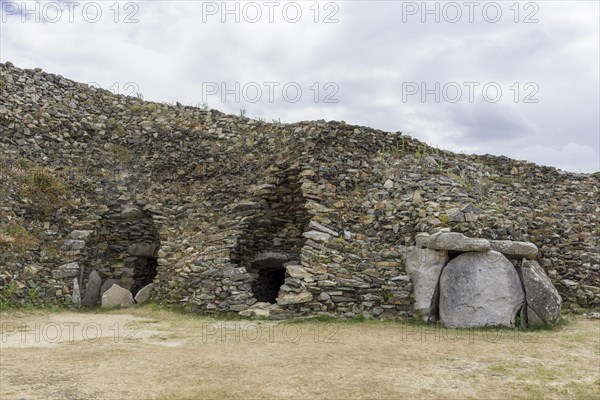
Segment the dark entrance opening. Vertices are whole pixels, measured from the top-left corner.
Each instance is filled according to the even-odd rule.
[[[157,259],[153,258],[136,257],[134,264],[134,268],[133,278],[134,282],[131,288],[131,292],[134,297],[140,289],[153,282],[154,279],[157,273],[157,269],[158,265]]]
[[[279,292],[280,287],[285,283],[285,268],[281,267],[276,269],[267,269],[259,270],[257,280],[253,283],[252,290],[258,302],[262,302],[275,303]]]
[[[262,302],[275,303],[281,286],[285,283],[286,274],[286,270],[283,264],[289,261],[289,257],[286,253],[265,252],[257,255],[250,264],[249,271],[255,278],[252,284],[252,291],[258,302]]]

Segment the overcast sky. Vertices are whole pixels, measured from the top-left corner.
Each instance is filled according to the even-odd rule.
[[[238,115],[244,109],[247,116],[291,122],[316,119],[337,120],[392,131],[401,131],[436,146],[457,152],[503,155],[577,172],[594,172],[600,170],[600,106],[599,1],[476,2],[336,1],[210,2],[192,1],[74,2],[13,2],[1,0],[0,61],[10,61],[21,68],[39,68],[82,82],[93,82],[104,88],[126,94],[142,93],[145,100],[175,102],[194,105],[206,102],[213,108]]]

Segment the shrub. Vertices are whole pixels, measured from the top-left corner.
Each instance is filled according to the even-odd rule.
[[[38,167],[33,167],[25,171],[21,184],[21,194],[29,198],[34,208],[41,212],[44,217],[48,217],[61,204],[61,200],[68,194],[67,188],[63,181],[44,168]]]
[[[28,232],[28,231],[16,221],[0,222],[0,246],[4,245],[19,249],[24,249],[36,245],[38,242],[37,238]]]
[[[131,157],[131,153],[129,149],[123,146],[114,144],[116,145],[111,145],[110,151],[113,155],[116,160],[121,163],[126,163],[130,161]]]

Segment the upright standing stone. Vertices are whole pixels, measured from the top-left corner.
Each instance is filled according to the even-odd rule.
[[[78,278],[73,278],[73,282],[72,303],[78,306],[80,305],[81,301],[80,289],[78,281]]]
[[[400,248],[404,264],[407,272],[413,284],[413,296],[415,300],[413,307],[416,312],[421,315],[425,322],[434,322],[437,320],[439,291],[438,290],[438,284],[441,272],[448,259],[448,254],[444,251],[440,251],[401,246]]]
[[[521,268],[521,276],[525,290],[528,309],[527,315],[530,326],[547,325],[554,325],[561,319],[561,311],[562,299],[557,290],[554,286],[542,267],[536,261],[524,259]]]
[[[100,298],[101,282],[101,278],[97,271],[93,270],[90,274],[88,280],[84,293],[82,301],[82,305],[88,307],[95,307],[99,302]]]
[[[137,304],[141,304],[145,302],[150,298],[154,285],[151,283],[139,290],[134,299],[136,303]]]
[[[471,252],[462,254],[451,260],[442,271],[440,282],[440,319],[446,327],[463,328],[501,325],[510,327],[514,326],[517,314],[525,302],[525,296],[520,279],[516,270],[510,261],[500,253],[493,251],[486,252]]]

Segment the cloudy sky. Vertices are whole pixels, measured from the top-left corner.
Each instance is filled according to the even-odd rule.
[[[434,145],[457,152],[503,155],[577,172],[594,172],[600,170],[600,106],[599,1],[548,1],[526,2],[504,1],[441,2],[379,1],[267,1],[263,2],[143,1],[14,2],[1,0],[0,59],[24,68],[38,67],[81,82],[92,83],[123,94],[142,94],[144,99],[196,105],[204,102],[221,111],[287,122],[318,119],[337,120],[392,131],[401,131]]]

